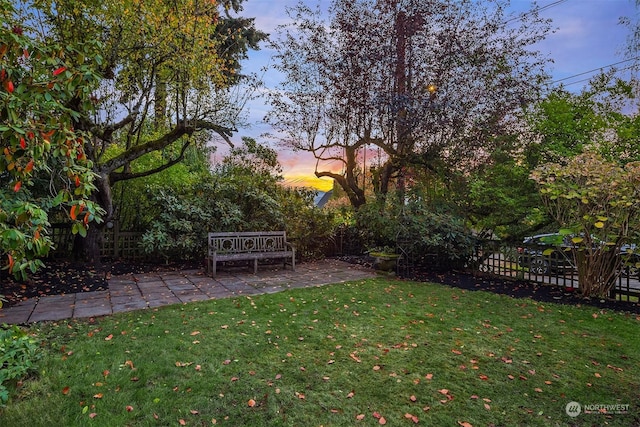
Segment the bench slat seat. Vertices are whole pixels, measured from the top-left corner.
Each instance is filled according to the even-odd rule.
[[[253,260],[254,274],[257,273],[258,260],[271,259],[284,259],[284,268],[287,264],[287,260],[291,259],[290,264],[295,272],[295,246],[286,240],[286,232],[282,231],[272,231],[268,232],[234,232],[208,233],[208,252],[207,267],[215,278],[217,262],[222,261]]]

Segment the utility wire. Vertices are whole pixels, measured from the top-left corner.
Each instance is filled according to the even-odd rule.
[[[590,78],[584,78],[586,79],[582,79],[575,81],[567,83],[564,85],[567,86],[585,82],[590,80]],[[620,72],[631,69],[635,67],[634,65],[630,65],[619,70],[617,71]],[[556,82],[553,82],[549,84],[553,84]]]
[[[536,8],[520,14],[519,15],[509,19],[503,23],[505,25],[510,23],[514,21],[521,20],[528,15],[529,15],[535,12],[540,12],[551,8],[559,5],[569,0],[558,0],[554,2],[553,2],[541,7]]]
[[[632,61],[639,60],[640,56],[632,58],[607,65],[573,75],[552,81],[550,84],[554,84],[577,77],[602,70],[606,68],[610,68],[620,64]],[[631,67],[624,68],[623,70],[630,68]]]

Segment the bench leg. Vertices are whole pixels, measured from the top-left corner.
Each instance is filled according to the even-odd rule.
[[[256,257],[254,260],[254,274],[257,274],[258,268],[258,260]]]

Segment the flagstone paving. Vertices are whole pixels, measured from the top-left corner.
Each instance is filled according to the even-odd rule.
[[[376,273],[371,269],[337,260],[329,259],[315,262],[298,264],[295,271],[278,267],[262,266],[256,275],[247,268],[221,269],[215,278],[208,276],[201,270],[191,270],[122,275],[110,277],[108,290],[73,294],[44,296],[30,299],[13,306],[0,309],[0,324],[25,324],[43,321],[54,321],[72,318],[88,318],[108,315],[119,312],[151,308],[172,304],[178,304],[204,300],[224,298],[241,295],[253,295],[279,292],[287,289],[319,286],[375,277]]]

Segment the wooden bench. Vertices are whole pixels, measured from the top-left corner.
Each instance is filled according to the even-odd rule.
[[[293,270],[295,271],[295,247],[286,240],[286,231],[275,231],[273,232],[224,232],[208,233],[208,250],[207,269],[211,271],[214,278],[216,275],[216,266],[218,262],[224,261],[253,260],[254,274],[257,274],[258,260],[271,259],[285,259],[284,263],[285,269],[289,258]]]

